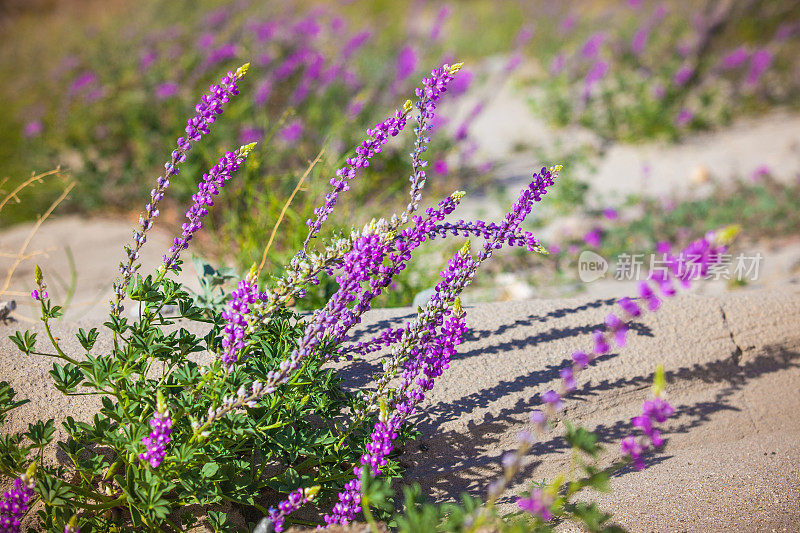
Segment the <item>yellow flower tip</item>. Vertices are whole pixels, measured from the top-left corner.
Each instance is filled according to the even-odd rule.
[[[732,243],[741,231],[742,229],[741,225],[733,224],[723,228],[718,231],[716,236],[716,240],[719,244],[726,245]]]
[[[403,109],[403,113],[408,113],[412,110],[413,106],[413,102],[409,99],[404,102]]]
[[[310,500],[314,498],[316,494],[320,491],[321,487],[318,485],[314,485],[316,486],[309,487],[304,489],[304,494],[306,498]]]
[[[471,245],[469,240],[468,239],[463,246],[460,251],[461,255],[465,256],[469,254],[470,254],[471,249]]]
[[[449,70],[451,75],[458,73],[463,66],[464,64],[463,62],[459,62],[452,65],[451,65]]]
[[[257,142],[253,142],[246,145],[241,146],[239,150],[240,154],[245,157],[249,155],[249,154],[254,148],[257,144]]]
[[[540,245],[538,245],[535,249],[536,252],[545,255],[549,255],[550,253],[544,246]]]
[[[36,461],[33,461],[29,466],[27,469],[25,474],[29,482],[35,479],[36,474],[37,470],[37,465]]]
[[[34,270],[34,280],[37,284],[41,283],[42,279],[42,273],[41,269],[39,265],[35,265]]]
[[[379,418],[381,422],[386,423],[389,419],[389,409],[387,404],[384,398],[381,398],[379,404],[380,410],[380,414]]]
[[[163,413],[166,409],[166,404],[165,399],[161,390],[157,390],[157,408],[158,412]]]
[[[659,397],[662,393],[666,385],[666,380],[665,373],[663,365],[658,365],[655,371],[654,376],[652,391],[654,396]]]
[[[236,70],[235,76],[237,79],[240,78],[246,74],[249,68],[250,64],[249,62],[244,64]]]
[[[550,166],[550,171],[553,173],[560,173],[563,168],[563,166],[559,164],[551,167]]]
[[[453,308],[454,314],[458,316],[462,316],[463,314],[463,310],[462,303],[460,297],[456,297],[454,303]]]
[[[258,273],[258,269],[257,264],[253,263],[250,268],[248,272],[247,277],[249,280],[253,280],[257,278]]]
[[[460,202],[463,197],[467,194],[463,191],[455,191],[451,196],[455,202]]]

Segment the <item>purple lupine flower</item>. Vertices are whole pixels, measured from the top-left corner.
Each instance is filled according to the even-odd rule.
[[[619,347],[624,347],[626,343],[626,336],[628,329],[628,325],[616,315],[611,313],[605,318],[605,324],[608,330],[613,334],[615,342]]]
[[[139,69],[140,73],[144,73],[148,71],[157,58],[157,53],[152,50],[148,50],[141,55],[139,62]]]
[[[33,120],[26,123],[23,129],[23,136],[27,138],[31,138],[38,137],[42,133],[43,129],[43,123],[39,120]]]
[[[271,40],[279,26],[279,22],[275,21],[264,22],[256,23],[250,26],[250,30],[256,35],[257,42],[264,43]]]
[[[595,330],[592,335],[594,343],[593,353],[599,356],[608,353],[610,350],[610,346],[606,340],[603,332],[599,330]]]
[[[516,503],[519,508],[537,517],[546,522],[550,521],[553,517],[550,507],[553,502],[553,498],[545,493],[540,488],[534,488],[529,498],[519,498]]]
[[[231,292],[230,298],[222,313],[222,317],[226,323],[223,329],[223,337],[221,343],[223,351],[220,357],[227,370],[231,370],[236,363],[240,361],[240,352],[246,347],[245,336],[249,318],[253,309],[251,305],[265,298],[265,294],[258,290],[258,285],[255,271],[251,270],[249,274],[239,282],[237,289]]]
[[[695,72],[694,68],[687,65],[682,65],[676,72],[673,78],[674,84],[680,87],[684,85],[691,79]]]
[[[31,298],[36,301],[38,301],[49,298],[48,297],[48,293],[45,291],[36,289],[31,292]]]
[[[616,209],[612,208],[605,208],[603,211],[603,215],[606,219],[610,220],[614,220],[618,218],[618,213]]]
[[[576,351],[571,356],[574,363],[577,367],[581,369],[585,369],[588,365],[590,360],[590,356],[584,351]]]
[[[173,82],[168,82],[157,85],[155,93],[157,99],[162,100],[169,98],[177,94],[179,88],[177,84]]]
[[[719,61],[722,68],[728,70],[737,68],[745,63],[750,58],[750,54],[744,46],[740,46],[727,54]]]
[[[641,314],[641,310],[637,303],[628,297],[620,298],[617,303],[623,310],[626,313],[632,317],[639,317]]]
[[[395,70],[395,77],[394,86],[397,87],[417,70],[418,66],[418,56],[414,49],[410,46],[406,44],[400,51],[398,55]]]
[[[639,440],[631,434],[621,441],[621,450],[623,454],[629,456],[638,471],[645,467],[642,457],[647,451],[662,446],[664,441],[659,430],[655,428],[655,423],[662,423],[675,412],[674,408],[666,401],[657,396],[651,400],[646,400],[643,405],[642,415],[632,418],[631,423],[633,427],[641,429],[644,434]]]
[[[213,44],[216,36],[212,33],[205,33],[198,38],[197,42],[197,46],[202,49],[205,50],[209,49]]]
[[[80,529],[77,524],[77,516],[74,514],[68,522],[64,527],[64,533],[80,533]]]
[[[148,436],[142,438],[142,442],[146,447],[146,451],[139,454],[139,460],[149,463],[152,468],[158,468],[166,456],[166,447],[170,442],[173,423],[169,411],[166,407],[163,397],[159,390],[158,397],[158,404],[150,423],[152,430]]]
[[[564,392],[570,392],[576,389],[576,381],[574,375],[573,369],[570,367],[565,367],[559,370],[559,374],[562,380],[564,387]]]
[[[321,31],[321,27],[314,16],[308,16],[295,23],[292,27],[292,33],[296,36],[307,40],[311,40],[317,37]]]
[[[213,205],[213,199],[220,191],[225,184],[240,167],[256,143],[251,143],[231,152],[227,152],[220,159],[208,172],[203,174],[202,179],[198,187],[198,192],[192,195],[193,204],[186,213],[187,222],[183,223],[181,235],[175,238],[167,254],[163,256],[165,270],[175,270],[180,253],[187,248],[195,233],[202,228],[202,220],[208,213],[208,208]]]
[[[259,107],[263,106],[269,98],[272,91],[272,81],[269,79],[265,79],[260,81],[258,85],[254,94],[254,103]]]
[[[599,32],[588,38],[581,50],[581,56],[586,59],[592,59],[596,58],[605,39],[605,35]]]
[[[195,115],[188,120],[185,130],[187,136],[178,138],[177,147],[172,153],[170,161],[165,164],[165,174],[157,178],[155,188],[151,190],[151,198],[139,220],[139,227],[133,234],[134,246],[126,245],[127,262],[123,261],[119,265],[121,276],[113,285],[115,298],[111,303],[112,313],[118,316],[123,309],[121,304],[129,281],[134,271],[134,265],[139,256],[139,251],[146,240],[146,233],[153,226],[153,221],[159,214],[158,205],[170,183],[170,178],[178,174],[180,163],[184,162],[193,142],[199,141],[203,135],[208,134],[218,115],[222,113],[224,104],[239,92],[237,82],[247,71],[249,64],[245,64],[234,73],[228,72],[219,83],[211,86],[208,94],[202,96],[200,103],[195,106]]]
[[[760,49],[753,53],[750,63],[750,68],[746,80],[746,84],[749,86],[753,86],[758,82],[762,75],[769,67],[773,59],[772,53],[766,49]]]
[[[647,302],[650,311],[656,311],[660,307],[661,301],[655,294],[645,281],[639,283],[638,287],[639,289],[639,296]]]
[[[290,144],[295,142],[301,138],[303,134],[304,129],[302,121],[300,119],[296,119],[291,122],[281,129],[280,134],[281,139],[285,142]]]
[[[24,473],[14,480],[13,488],[11,490],[4,492],[2,501],[0,501],[0,530],[4,533],[20,533],[21,520],[30,507],[32,501],[35,496],[35,482],[36,464],[34,461]]]
[[[433,166],[433,170],[438,174],[442,175],[446,175],[448,172],[448,166],[447,162],[443,159],[439,159],[434,162]]]
[[[267,517],[273,524],[275,533],[279,533],[283,531],[284,527],[285,518],[289,515],[297,510],[303,505],[313,499],[315,495],[319,490],[319,486],[307,488],[300,488],[290,493],[287,498],[278,504],[278,509],[270,508]]]
[[[466,92],[469,88],[473,80],[474,75],[472,71],[464,69],[462,69],[459,74],[450,84],[449,91],[454,95],[460,95]]]
[[[549,407],[555,411],[560,411],[563,407],[563,402],[560,395],[556,391],[552,390],[547,390],[541,397],[542,401],[546,403]]]
[[[546,415],[542,411],[537,409],[531,412],[531,422],[538,427],[542,429],[546,421]]]

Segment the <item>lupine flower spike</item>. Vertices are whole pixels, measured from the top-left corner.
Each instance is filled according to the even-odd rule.
[[[138,229],[133,232],[133,246],[127,244],[124,249],[127,257],[119,266],[121,276],[114,283],[114,298],[111,302],[111,312],[118,317],[123,308],[122,304],[129,281],[138,267],[139,251],[146,241],[146,233],[152,227],[154,219],[159,215],[158,206],[170,184],[170,180],[179,173],[179,166],[184,161],[193,144],[210,132],[210,127],[216,120],[217,116],[223,112],[223,106],[239,92],[237,82],[247,71],[250,64],[245,64],[234,73],[229,71],[218,83],[211,86],[208,94],[202,96],[201,101],[195,107],[196,114],[188,120],[185,137],[177,138],[177,148],[172,152],[170,161],[166,163],[164,175],[157,178],[156,187],[151,190],[150,201],[145,208],[145,213],[140,216]]]
[[[30,507],[35,495],[34,488],[35,484],[36,464],[34,461],[21,476],[14,480],[13,488],[3,494],[3,498],[0,502],[0,531],[10,533],[19,533],[22,519]]]
[[[142,437],[142,442],[146,447],[146,451],[139,454],[139,459],[149,463],[152,468],[158,468],[163,461],[166,455],[166,447],[171,440],[170,436],[172,431],[172,422],[169,411],[166,406],[162,393],[158,390],[156,411],[150,421],[150,425],[152,430],[148,437]]]

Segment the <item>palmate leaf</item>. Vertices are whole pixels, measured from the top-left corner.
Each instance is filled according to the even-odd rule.
[[[5,413],[6,413],[16,408],[29,402],[30,400],[26,399],[14,401],[16,393],[10,385],[3,380],[0,384],[0,423],[5,420]]]

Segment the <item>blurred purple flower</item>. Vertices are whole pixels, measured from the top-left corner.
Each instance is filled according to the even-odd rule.
[[[360,114],[364,107],[364,98],[355,97],[349,104],[346,111],[349,116],[353,118],[357,117]]]
[[[676,45],[676,50],[679,55],[684,58],[688,56],[692,52],[693,46],[691,43],[685,42],[681,42]]]
[[[371,36],[371,33],[368,31],[364,31],[357,34],[348,41],[345,45],[342,52],[342,56],[345,60],[352,56],[356,52],[362,47]]]
[[[756,182],[761,181],[761,179],[767,176],[771,175],[771,170],[766,164],[762,164],[753,171],[751,175],[751,181]]]
[[[517,48],[521,48],[527,45],[531,40],[534,34],[533,27],[527,27],[527,26],[520,29],[515,39],[515,45]]]
[[[206,59],[206,67],[208,67],[227,60],[235,58],[237,55],[237,49],[235,45],[231,43],[228,43],[216,48],[209,53]]]
[[[691,79],[694,74],[694,68],[684,65],[675,73],[673,80],[674,84],[678,86],[683,86]]]
[[[250,30],[255,34],[257,42],[263,43],[271,40],[279,24],[275,21],[268,21],[266,22],[256,23],[250,26]]]
[[[560,23],[559,27],[562,32],[569,32],[575,27],[577,20],[577,16],[570,14],[563,18]]]
[[[600,47],[601,47],[605,39],[604,33],[596,33],[587,39],[581,51],[581,55],[586,59],[594,59],[598,55]]]
[[[585,234],[583,238],[584,241],[587,245],[595,248],[601,246],[602,242],[602,230],[599,228],[594,228]]]
[[[38,137],[43,131],[43,123],[39,120],[32,120],[25,124],[23,131],[23,137],[29,138]]]
[[[614,220],[618,218],[618,213],[616,209],[608,207],[610,208],[604,208],[603,213],[604,217],[609,220]]]
[[[753,53],[750,64],[750,70],[748,73],[746,83],[751,86],[755,85],[759,80],[761,76],[769,67],[773,59],[773,56],[771,52],[765,49],[760,49]]]
[[[433,164],[433,170],[437,173],[441,175],[446,175],[448,172],[448,165],[446,161],[442,159],[437,159]]]
[[[345,21],[341,16],[337,16],[330,20],[330,26],[334,33],[340,33],[344,30],[345,26]]]
[[[646,48],[649,37],[650,29],[647,25],[638,29],[631,41],[631,50],[635,55],[639,55],[643,53]]]
[[[675,122],[677,126],[684,126],[691,122],[695,114],[690,110],[686,108],[682,108],[676,116]]]
[[[210,12],[204,17],[204,26],[212,27],[213,28],[221,25],[227,21],[229,14],[229,9],[221,8]]]
[[[261,129],[253,127],[245,127],[240,130],[239,137],[239,144],[246,145],[255,142],[260,142],[263,138],[263,132]]]
[[[254,101],[257,106],[263,106],[269,98],[272,90],[272,83],[270,79],[266,78],[260,82],[256,89],[254,97]]]
[[[155,51],[150,50],[142,54],[140,58],[139,67],[141,74],[147,71],[155,61],[157,59],[157,55]]]
[[[179,87],[176,83],[172,82],[166,82],[161,84],[156,87],[155,94],[157,99],[162,100],[169,98],[178,93]]]
[[[642,0],[629,0],[628,3],[630,7],[636,9],[642,6]]]
[[[723,57],[720,62],[722,69],[733,69],[738,67],[745,63],[750,56],[749,53],[745,47],[741,46],[732,51]]]
[[[794,35],[800,28],[800,24],[791,22],[787,22],[780,25],[776,31],[774,38],[776,42],[780,43],[788,39]]]
[[[443,5],[438,13],[431,31],[430,36],[430,41],[437,41],[440,36],[442,28],[444,25],[451,12],[449,6]]]
[[[472,71],[462,68],[459,72],[458,76],[456,76],[449,86],[449,92],[454,96],[465,93],[469,88],[473,80],[474,76]]]
[[[565,63],[565,55],[561,52],[554,56],[550,63],[549,70],[552,75],[557,75],[561,73],[564,67]]]
[[[84,71],[75,78],[72,83],[70,87],[70,93],[76,93],[97,82],[98,78],[96,74],[92,71]]]
[[[197,46],[202,49],[206,49],[210,48],[213,44],[215,39],[215,35],[211,33],[207,33],[200,36],[197,41]]]
[[[93,89],[86,94],[84,100],[88,103],[94,102],[104,97],[106,93],[105,87],[101,86]]]
[[[608,64],[604,61],[596,61],[585,77],[585,97],[588,98],[595,84],[606,76],[608,69]]]
[[[416,71],[418,59],[417,54],[411,46],[406,45],[406,46],[402,48],[398,56],[396,67],[396,82],[402,82],[410,76]]]
[[[512,72],[520,66],[522,62],[522,55],[519,53],[513,53],[509,59],[505,67],[505,72]]]
[[[669,11],[668,7],[666,3],[662,3],[654,10],[653,17],[654,22],[660,22],[664,18],[665,18]]]
[[[651,94],[654,100],[659,100],[663,99],[666,94],[666,89],[662,83],[656,82],[651,89]]]
[[[298,140],[302,136],[304,128],[302,122],[298,119],[293,121],[286,126],[280,131],[280,135],[282,140],[288,143],[292,143]]]
[[[551,255],[556,255],[560,254],[562,250],[561,247],[557,244],[551,244],[548,249]]]
[[[315,38],[320,32],[321,28],[315,17],[309,16],[299,21],[292,27],[292,31],[295,36],[302,37],[310,40]]]

